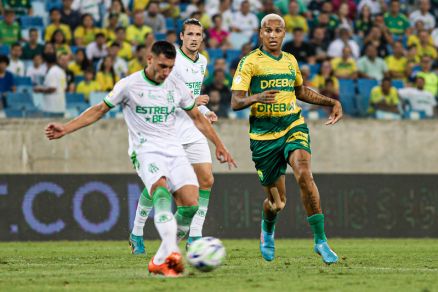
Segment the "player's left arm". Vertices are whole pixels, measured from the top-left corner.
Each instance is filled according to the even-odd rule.
[[[305,86],[301,85],[299,86],[295,86],[295,92],[297,99],[312,104],[326,106],[332,106],[332,111],[326,124],[327,125],[331,125],[337,123],[341,119],[343,115],[341,103],[337,100],[327,97]]]
[[[191,117],[194,122],[195,126],[216,146],[216,158],[222,163],[227,162],[230,170],[232,166],[237,167],[235,162],[231,155],[228,151],[220,138],[208,120],[203,117],[203,116],[197,107],[194,107],[189,110],[186,110],[187,114]]]

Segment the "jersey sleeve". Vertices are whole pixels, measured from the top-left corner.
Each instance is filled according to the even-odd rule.
[[[250,86],[252,75],[253,77],[254,71],[253,64],[246,58],[248,57],[243,57],[240,61],[239,63],[233,80],[231,89],[233,90],[237,90],[248,91]]]
[[[123,101],[125,97],[126,79],[125,77],[124,79],[123,79],[116,83],[113,89],[103,100],[103,101],[108,107],[112,108],[119,104]]]
[[[295,80],[294,86],[302,86],[303,84],[303,78],[301,72],[299,68],[299,66],[296,60],[295,61],[294,63],[296,75]]]

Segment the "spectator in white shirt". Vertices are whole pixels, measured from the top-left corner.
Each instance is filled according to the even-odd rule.
[[[164,17],[159,11],[159,5],[158,1],[150,1],[148,5],[147,10],[145,13],[145,25],[146,25],[152,28],[154,33],[166,33],[167,29],[166,26],[166,22]]]
[[[433,15],[429,12],[430,8],[430,4],[429,0],[420,0],[419,3],[419,10],[414,11],[409,15],[409,19],[411,23],[411,26],[414,27],[416,22],[419,20],[423,21],[424,25],[424,28],[430,31],[435,28],[435,19]]]
[[[104,34],[102,33],[98,33],[97,32],[95,41],[87,45],[86,49],[86,53],[88,60],[95,62],[106,56],[107,54],[106,38]]]
[[[33,64],[29,67],[28,67],[26,72],[26,76],[31,78],[33,86],[34,85],[42,85],[47,71],[47,67],[45,63],[43,62],[43,58],[41,54],[36,54],[33,58]]]
[[[240,11],[236,12],[233,17],[233,26],[232,30],[235,32],[241,32],[249,38],[258,30],[259,26],[259,22],[257,17],[254,13],[250,12],[250,2],[246,0],[241,2]]]
[[[356,59],[359,58],[360,54],[360,50],[358,45],[355,41],[350,39],[350,37],[351,31],[346,27],[341,27],[339,30],[339,37],[330,43],[327,53],[329,57],[333,58],[338,57],[342,57],[342,52],[345,45],[347,45],[351,48],[353,57]]]
[[[95,22],[100,22],[101,19],[100,14],[100,5],[105,2],[107,2],[108,1],[98,0],[74,0],[72,4],[72,9],[80,12],[82,15],[87,14],[91,14]]]
[[[126,61],[122,58],[118,56],[118,54],[120,50],[120,44],[117,42],[113,42],[109,48],[108,49],[108,56],[112,59],[113,63],[114,72],[120,79],[126,77],[128,72],[128,65]],[[101,68],[101,67],[103,60],[102,58],[97,65],[97,68]]]
[[[56,54],[45,54],[45,60],[47,65],[48,71],[45,78],[43,86],[38,86],[34,88],[34,92],[40,93],[44,94],[40,107],[41,110],[45,112],[58,114],[62,116],[65,112],[66,108],[66,102],[65,93],[67,80],[66,75],[63,69],[58,66],[56,62],[57,60]]]
[[[366,48],[365,52],[365,56],[361,57],[358,61],[357,65],[359,73],[359,78],[375,79],[380,81],[387,75],[388,69],[386,64],[382,58],[378,57],[377,53],[377,49],[375,45],[369,44]]]
[[[222,0],[221,2],[220,0],[219,10],[218,8],[217,13],[212,14],[212,16],[215,14],[220,14],[222,17],[222,29],[230,33],[233,22],[233,14],[230,7],[231,5],[231,1],[229,0]]]
[[[261,10],[262,6],[262,1],[260,0],[234,0],[233,3],[233,8],[236,12],[241,6],[242,2],[249,2],[250,7],[250,11],[254,12],[255,13]]]
[[[433,94],[425,90],[424,89],[425,81],[423,77],[417,76],[415,79],[415,87],[412,87],[399,89],[398,93],[401,99],[409,105],[412,111],[422,111],[426,113],[426,117],[438,117],[438,111],[437,102]]]
[[[24,63],[19,59],[22,55],[22,48],[20,44],[19,43],[15,43],[11,45],[10,59],[10,63],[7,69],[9,71],[16,76],[25,76],[25,67]]]
[[[361,0],[358,5],[357,8],[357,10],[358,14],[361,10],[362,11],[363,6],[367,5],[370,9],[371,10],[371,14],[374,15],[381,13],[385,4],[385,1],[381,0]]]

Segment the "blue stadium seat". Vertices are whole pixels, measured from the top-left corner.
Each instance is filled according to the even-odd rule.
[[[67,107],[70,103],[71,104],[85,103],[85,99],[83,94],[75,93],[66,93],[66,95]]]
[[[343,111],[347,114],[353,116],[357,115],[358,110],[357,109],[355,95],[355,84],[353,80],[349,79],[339,79],[339,89],[340,101],[343,107]]]
[[[183,22],[185,22],[181,19],[177,19],[176,22],[176,32],[178,36],[182,30]]]
[[[416,111],[408,110],[403,113],[403,119],[416,120],[426,119],[426,115],[424,111]]]
[[[38,28],[42,28],[44,27],[43,18],[38,16],[21,16],[20,18],[21,28],[24,29],[32,28],[33,27]]]
[[[16,92],[19,93],[25,93],[32,94],[33,92],[33,86],[27,85],[19,85],[17,86],[16,87]]]
[[[308,65],[310,70],[310,76],[308,77],[312,78],[316,75],[317,75],[320,69],[320,64],[318,63],[314,64],[310,64]]]
[[[71,116],[76,116],[80,113],[86,110],[89,106],[90,105],[86,102],[83,94],[73,93],[66,93],[66,103],[67,111],[69,112],[73,112]]]
[[[166,39],[166,34],[164,33],[154,33],[155,39],[158,41],[162,41]]]
[[[103,101],[103,100],[107,95],[109,93],[105,92],[91,92],[89,98],[89,102],[91,106],[92,106],[99,103]]]
[[[77,85],[82,81],[84,80],[84,76],[75,76],[75,84]]]
[[[23,85],[32,86],[32,81],[30,77],[26,77],[16,76],[14,78],[14,84],[17,86]]]
[[[8,56],[10,52],[10,47],[7,45],[0,45],[0,55],[4,55]]]
[[[179,4],[180,12],[185,12],[187,8],[188,4],[189,3],[181,3]]]
[[[5,108],[4,111],[7,118],[24,118],[25,116],[25,112],[23,110],[12,108]]]
[[[175,30],[175,28],[176,24],[174,19],[172,18],[166,18],[166,26],[167,30]]]
[[[232,49],[228,49],[226,52],[226,61],[228,64],[229,65],[236,59],[240,57],[241,51],[241,50]]]
[[[373,79],[358,79],[357,84],[359,93],[357,97],[358,98],[357,102],[359,113],[362,115],[366,115],[368,111],[369,106],[370,96],[372,88],[373,88],[378,85],[378,84],[377,80]]]
[[[397,90],[400,89],[404,88],[404,84],[403,80],[392,80],[392,86],[396,88]]]
[[[223,53],[222,49],[216,49],[208,48],[210,49],[206,49],[210,58],[212,61],[212,63],[214,59],[215,60],[219,58],[223,58]]]
[[[49,11],[52,9],[56,8],[61,9],[63,5],[62,0],[45,0],[46,10]]]
[[[27,93],[15,93],[9,92],[7,93],[6,94],[6,102],[7,108],[17,109],[22,110],[35,110],[36,108],[33,102],[33,100],[31,94]]]

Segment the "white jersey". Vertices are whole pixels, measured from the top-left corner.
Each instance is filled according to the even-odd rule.
[[[161,84],[157,84],[153,81],[147,78],[143,70],[132,74],[116,83],[114,89],[104,98],[104,102],[111,108],[120,103],[123,109],[124,118],[128,127],[129,139],[129,153],[131,157],[143,153],[155,153],[169,157],[180,156],[186,156],[183,148],[176,134],[175,125],[176,116],[175,113],[176,108],[181,108],[187,110],[192,109],[195,105],[193,96],[184,83],[179,80],[174,76],[170,76]]]
[[[198,59],[194,61],[184,54],[181,49],[177,49],[175,65],[172,71],[171,75],[174,75],[178,79],[184,82],[189,90],[191,91],[194,97],[200,96],[202,84],[206,70],[207,64],[207,59],[202,55],[198,53]],[[205,136],[198,130],[189,116],[181,109],[177,109],[176,114],[177,118],[176,127],[179,139],[183,145],[199,141],[206,141]]]

